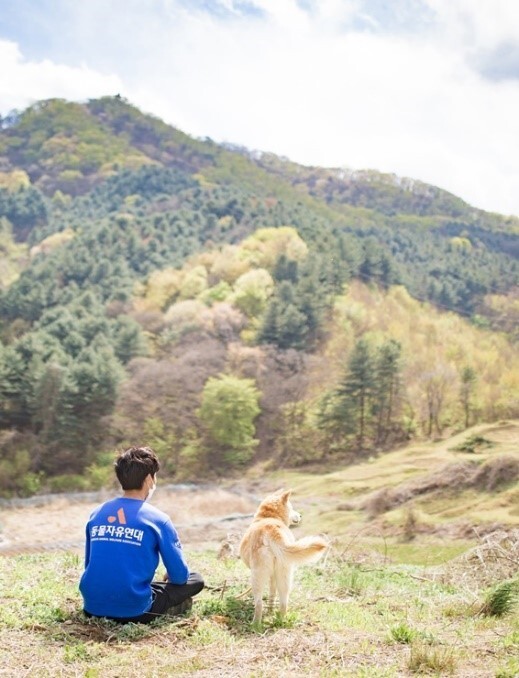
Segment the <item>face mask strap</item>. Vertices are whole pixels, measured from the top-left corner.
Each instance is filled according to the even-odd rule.
[[[152,497],[156,489],[157,485],[156,486],[156,481],[153,481],[153,483],[149,490],[148,489],[148,493],[146,497],[146,501],[149,501]]]

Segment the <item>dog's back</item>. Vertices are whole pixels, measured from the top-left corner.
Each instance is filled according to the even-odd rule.
[[[306,537],[296,540],[290,530],[282,521],[270,518],[264,518],[254,521],[245,534],[240,545],[240,557],[250,569],[261,566],[262,563],[270,563],[273,568],[277,562],[284,565],[295,565],[317,561],[328,547],[327,541],[319,537]]]

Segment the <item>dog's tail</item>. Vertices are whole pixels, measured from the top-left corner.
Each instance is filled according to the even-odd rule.
[[[282,557],[295,565],[314,562],[318,561],[329,547],[328,541],[320,537],[310,537],[304,537],[290,544],[285,543],[281,544],[277,543],[276,546],[281,552]]]

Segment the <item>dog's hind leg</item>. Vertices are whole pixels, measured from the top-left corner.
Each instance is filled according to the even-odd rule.
[[[272,611],[274,604],[276,593],[276,579],[273,573],[270,578],[269,587],[269,596],[267,605],[268,611]]]
[[[291,567],[286,566],[276,570],[276,584],[279,597],[280,612],[280,616],[284,617],[287,611],[290,592],[292,587],[293,571]]]
[[[269,574],[259,569],[252,572],[252,589],[254,600],[254,611],[253,624],[258,625],[261,623],[263,610],[263,599],[262,601],[263,592],[269,579]]]

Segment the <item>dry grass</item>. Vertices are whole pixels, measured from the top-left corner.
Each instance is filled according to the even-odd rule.
[[[491,492],[499,489],[504,486],[512,485],[519,480],[519,457],[515,457],[508,455],[504,455],[488,461],[479,468],[471,480],[472,486],[478,488]]]
[[[501,530],[482,537],[477,545],[459,557],[452,560],[443,570],[443,577],[445,581],[455,582],[459,586],[469,590],[491,586],[499,582],[513,578],[519,570],[519,528],[507,531]]]
[[[456,667],[455,652],[450,648],[432,648],[422,643],[412,645],[408,665],[409,670],[413,673],[441,675],[450,675],[454,674]]]

